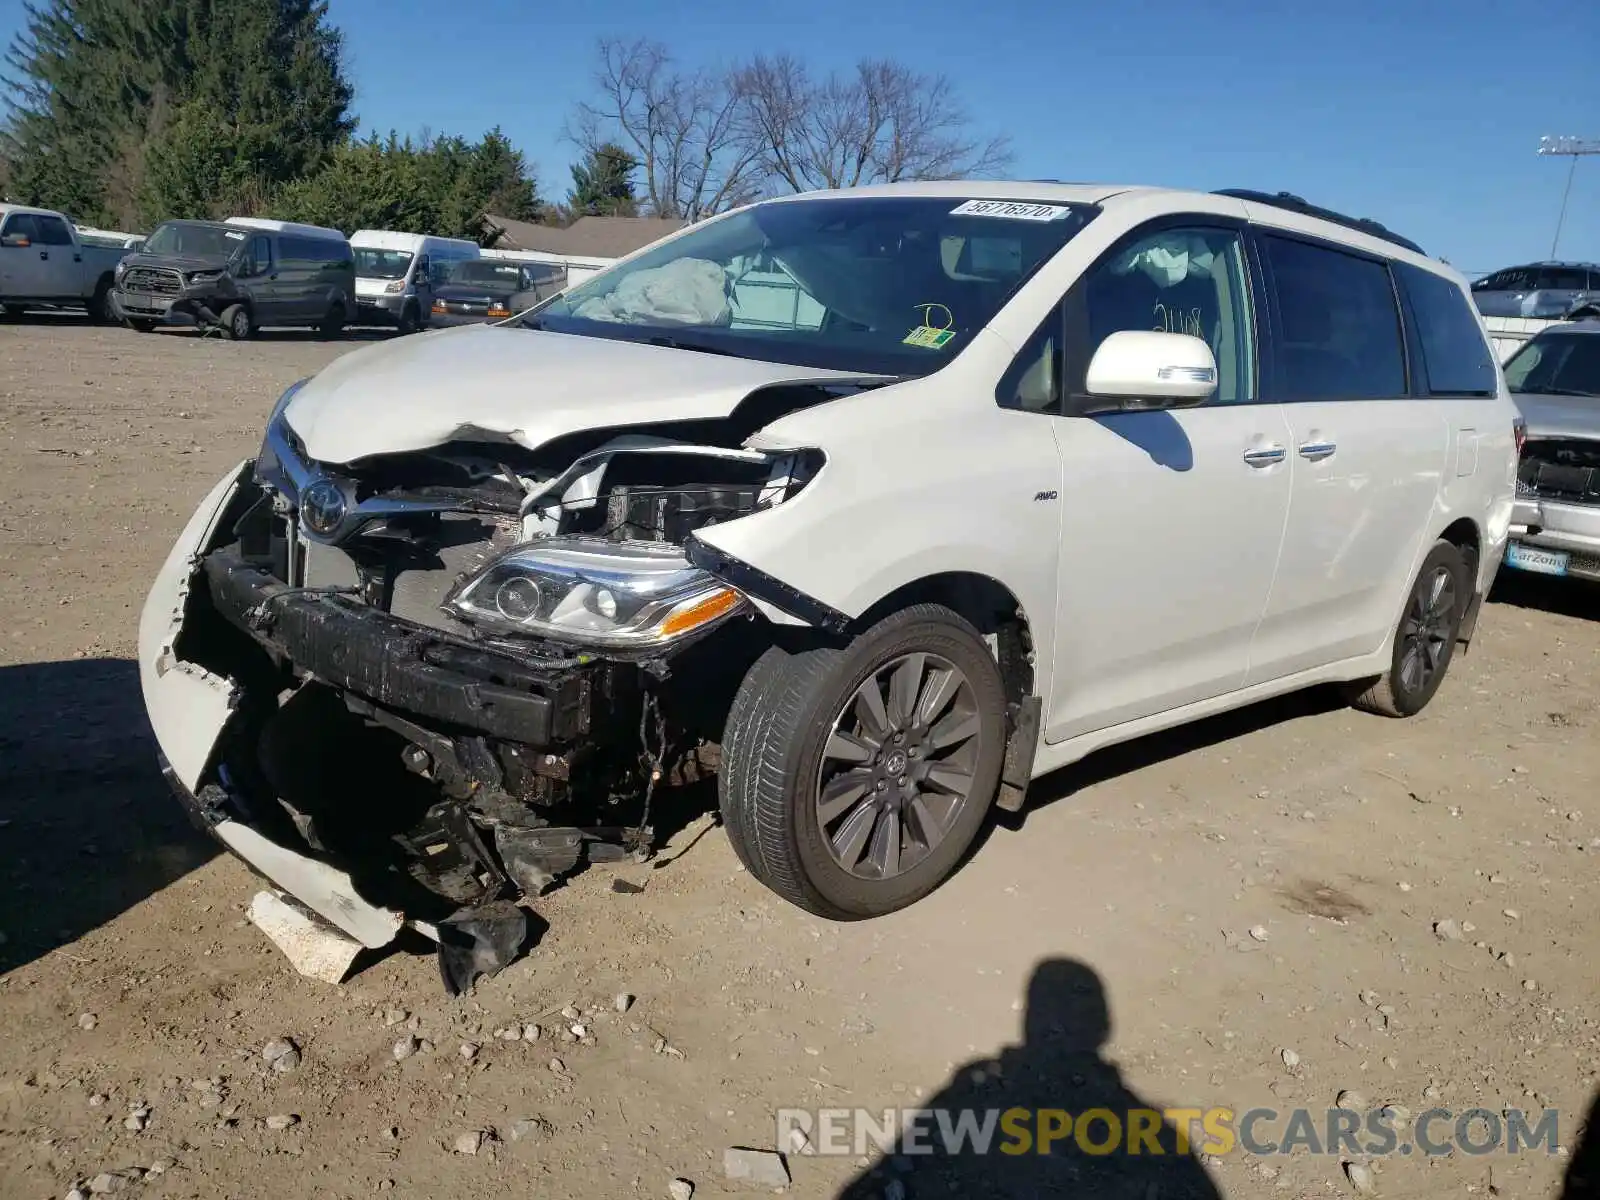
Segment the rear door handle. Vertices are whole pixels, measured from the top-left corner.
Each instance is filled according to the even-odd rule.
[[[1249,448],[1243,454],[1244,461],[1249,465],[1256,468],[1262,468],[1282,462],[1286,456],[1286,451],[1283,446],[1276,444]]]
[[[1312,441],[1300,444],[1298,451],[1302,457],[1312,461],[1319,461],[1330,457],[1337,451],[1337,444],[1330,441]]]

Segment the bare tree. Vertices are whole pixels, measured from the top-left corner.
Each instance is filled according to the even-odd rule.
[[[981,141],[968,135],[969,120],[947,76],[922,74],[892,61],[862,61],[851,75],[814,79],[803,63],[787,55],[773,58],[757,57],[735,77],[744,139],[767,178],[796,192],[907,180],[964,178],[998,171],[1009,165],[1012,153],[1004,136]]]
[[[587,154],[595,153],[607,142],[619,143],[637,157],[645,194],[643,198],[652,215],[698,220],[754,198],[758,191],[758,148],[743,136],[743,101],[735,73],[708,70],[680,71],[663,45],[644,40],[601,39],[596,76],[597,99],[578,104],[567,135]]]

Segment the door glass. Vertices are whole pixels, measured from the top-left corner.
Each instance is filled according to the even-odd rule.
[[[73,240],[65,222],[59,218],[51,216],[36,215],[34,219],[38,228],[40,243],[44,245],[69,246],[73,244]]]
[[[1063,319],[1059,305],[1017,356],[1001,381],[996,397],[999,407],[1027,411],[1060,414]]]
[[[1128,330],[1151,330],[1187,334],[1201,338],[1210,346],[1218,366],[1218,389],[1208,404],[1243,404],[1255,399],[1253,331],[1242,242],[1236,231],[1198,228],[1171,228],[1146,236],[1097,265],[1086,279],[1084,295],[1088,313],[1091,347],[1098,346],[1110,333]]]
[[[1580,269],[1568,268],[1544,268],[1538,273],[1537,288],[1544,290],[1575,291],[1584,289],[1586,281],[1586,272]]]
[[[1407,390],[1400,317],[1388,268],[1382,262],[1296,240],[1268,235],[1263,240],[1271,266],[1279,317],[1276,334],[1277,398],[1288,401],[1337,399],[1350,400],[1401,397]]]
[[[0,230],[0,237],[7,236],[19,236],[27,239],[32,243],[37,243],[41,240],[32,214],[21,213],[11,215]]]
[[[251,242],[245,273],[248,278],[266,275],[272,270],[272,252],[270,239],[263,237],[254,237]]]

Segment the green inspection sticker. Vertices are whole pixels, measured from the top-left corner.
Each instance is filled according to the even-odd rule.
[[[903,344],[932,349],[940,348],[949,342],[956,334],[955,330],[935,328],[924,324],[912,330],[903,340]]]

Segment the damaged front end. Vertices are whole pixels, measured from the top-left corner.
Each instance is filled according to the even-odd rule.
[[[744,449],[749,429],[732,420],[696,422],[690,440],[669,427],[567,434],[535,449],[470,427],[445,445],[335,464],[313,462],[283,415],[294,388],[275,409],[260,453],[218,484],[173,550],[142,617],[140,655],[146,698],[171,782],[206,828],[284,891],[367,947],[387,944],[408,920],[439,941],[445,983],[453,993],[511,961],[525,948],[527,917],[519,906],[582,864],[648,857],[657,842],[651,813],[662,788],[694,783],[717,740],[731,691],[765,643],[757,608],[745,594],[689,559],[693,531],[787,502],[817,474],[818,454]],[[837,394],[813,385],[804,403]]]

